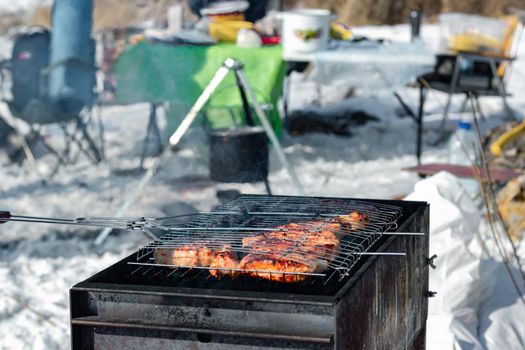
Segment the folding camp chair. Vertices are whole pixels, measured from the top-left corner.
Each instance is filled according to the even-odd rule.
[[[501,96],[504,108],[509,118],[515,119],[514,113],[507,101],[508,93],[506,87],[506,83],[510,77],[511,65],[515,58],[523,27],[521,18],[516,17],[509,25],[508,43],[505,55],[479,54],[460,52],[452,54],[437,55],[436,65],[433,72],[419,76],[417,80],[419,87],[419,106],[416,120],[417,128],[416,154],[419,165],[422,149],[423,124],[424,106],[428,90],[432,89],[444,92],[448,94],[441,125],[441,137],[444,133],[444,128],[451,106],[452,96],[456,94],[464,94],[465,98],[459,112],[465,111],[469,96],[473,97],[477,105],[476,107],[481,113],[479,98],[485,96]]]
[[[31,27],[15,39],[11,59],[3,62],[1,66],[2,78],[6,76],[7,71],[11,77],[11,98],[4,98],[13,117],[24,121],[29,125],[30,131],[27,137],[29,145],[40,143],[58,160],[48,175],[52,175],[57,171],[59,166],[76,162],[80,154],[84,155],[94,163],[100,162],[103,158],[103,130],[100,117],[93,112],[95,98],[94,87],[96,69],[94,63],[94,49],[92,61],[87,62],[77,59],[68,59],[50,66],[50,34],[47,29],[39,27]],[[90,72],[92,79],[93,89],[87,98],[78,98],[73,97],[66,99],[54,100],[49,97],[47,86],[50,72],[66,65],[75,65]],[[58,125],[64,140],[63,144],[60,149],[52,145],[47,138],[43,136],[44,129],[50,125]],[[92,137],[93,129],[96,129],[97,137]]]

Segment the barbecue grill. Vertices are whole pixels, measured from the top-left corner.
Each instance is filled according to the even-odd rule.
[[[428,290],[428,265],[432,263],[428,253],[428,204],[419,202],[276,196],[243,196],[210,212],[189,216],[186,223],[180,224],[180,218],[113,220],[112,226],[143,230],[154,240],[125,259],[70,288],[72,349],[103,349],[107,348],[138,349],[150,348],[181,349],[424,349]],[[302,230],[313,231],[354,211],[364,214],[368,217],[367,225],[344,225],[339,228],[340,245],[337,249],[308,252],[308,258],[326,263],[323,269],[302,273],[283,271],[248,271],[238,268],[226,268],[220,279],[211,275],[209,266],[190,266],[166,264],[155,259],[155,250],[205,244],[212,248],[227,245],[241,257],[254,253],[242,243],[244,238],[289,230],[289,223],[299,224]],[[289,251],[276,250],[279,254],[304,253],[305,245],[289,245]],[[77,219],[77,223],[107,225],[107,220]]]

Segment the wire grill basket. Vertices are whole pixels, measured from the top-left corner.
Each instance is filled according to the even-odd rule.
[[[177,269],[199,269],[208,270],[217,277],[225,275],[232,277],[242,274],[285,282],[303,281],[306,276],[331,277],[334,273],[344,277],[363,255],[374,254],[368,250],[382,235],[397,228],[397,220],[402,216],[402,208],[394,206],[357,200],[275,196],[242,196],[237,199],[219,207],[212,212],[196,214],[189,223],[178,224],[179,217],[152,220],[143,228],[152,235],[155,229],[165,233],[162,237],[156,239],[137,252],[137,261],[129,264],[136,265]],[[241,261],[241,265],[213,266],[213,258],[225,252]],[[245,256],[264,262],[257,269],[241,266]],[[282,260],[286,266],[280,270],[274,268],[274,260]],[[158,252],[168,252],[169,259],[159,259]],[[303,268],[289,268],[294,262]]]

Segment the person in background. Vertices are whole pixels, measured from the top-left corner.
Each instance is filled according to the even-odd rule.
[[[254,22],[262,18],[266,15],[268,0],[248,0],[249,4],[249,8],[245,11],[245,17],[247,21]],[[200,17],[200,10],[205,7],[215,2],[223,1],[225,0],[188,0],[191,11],[195,14]]]

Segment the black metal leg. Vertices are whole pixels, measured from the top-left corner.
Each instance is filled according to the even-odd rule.
[[[146,135],[143,144],[139,168],[143,168],[143,166],[147,151],[151,143],[154,142],[157,149],[157,154],[160,154],[162,151],[162,144],[161,139],[160,132],[157,121],[157,103],[151,103],[150,107],[150,111]]]
[[[86,153],[82,145],[77,139],[76,134],[78,130],[78,125],[75,126],[76,129],[73,130],[73,132],[69,132],[67,123],[60,123],[60,127],[64,135],[65,139],[65,144],[64,148],[61,153],[63,158],[66,162],[63,164],[71,163],[75,163],[78,159],[81,153]],[[76,144],[79,150],[78,154],[75,156],[71,148],[72,144]],[[87,156],[88,159],[92,159],[88,153]]]
[[[504,83],[499,75],[495,60],[493,58],[488,60],[496,87],[501,98],[504,106],[504,108],[507,113],[507,119],[510,120],[515,121],[517,120],[513,110],[509,105],[506,98],[507,94]]]
[[[28,145],[32,143],[37,140],[45,147],[47,151],[57,159],[57,162],[53,169],[47,176],[52,177],[57,172],[59,165],[65,165],[69,163],[69,156],[70,146],[72,141],[66,135],[66,144],[64,150],[62,154],[53,147],[41,136],[40,132],[31,127],[31,133],[35,139],[32,141],[27,141]]]
[[[264,179],[264,184],[268,195],[271,196],[272,196],[272,193],[268,178],[266,176]]]
[[[83,131],[83,124],[80,119],[81,117],[77,115],[76,123],[71,133],[68,129],[68,123],[62,123],[61,126],[62,131],[66,140],[66,144],[62,153],[64,158],[70,164],[76,163],[81,155],[84,154],[88,159],[94,163],[98,162],[94,155],[93,155],[88,148],[87,150],[84,144],[85,141]],[[76,145],[77,150],[76,155],[72,147],[72,144]]]
[[[485,121],[486,119],[481,108],[481,104],[479,100],[479,95],[477,94],[473,94],[473,96],[476,107],[478,113],[481,118],[481,120]]]
[[[252,126],[256,125],[253,117],[251,113],[250,106],[247,98],[246,93],[238,75],[238,70],[235,70],[235,77],[237,85],[238,86],[241,98],[244,112],[247,124],[247,125]]]
[[[416,122],[417,122],[418,118],[415,114],[413,110],[407,105],[398,92],[394,92],[394,95],[397,99],[400,104],[408,115]]]
[[[420,88],[419,105],[417,118],[416,123],[417,127],[416,144],[416,152],[417,162],[419,166],[421,163],[422,145],[423,123],[424,105],[426,97],[426,89],[423,84],[420,84]]]
[[[469,102],[469,96],[467,92],[465,95],[465,98],[461,105],[459,112],[462,113],[466,111],[468,102]]]
[[[296,71],[302,73],[306,69],[310,62],[297,62],[293,61],[291,62],[287,62],[287,68],[284,82],[283,87],[283,106],[284,120],[288,122],[290,112],[289,108],[289,104],[291,85],[291,72]]]
[[[86,142],[93,155],[95,162],[96,163],[100,163],[98,162],[102,161],[102,156],[99,150],[94,141],[90,135],[87,129],[87,126],[81,118],[80,115],[77,120],[77,126],[80,131],[83,138]]]
[[[461,72],[461,63],[463,59],[459,54],[454,65],[454,69],[452,78],[448,93],[447,101],[445,107],[443,117],[440,128],[440,134],[438,140],[438,142],[444,138],[445,132],[445,127],[448,117],[449,112],[451,105],[453,95],[456,91],[457,85],[458,85]]]
[[[105,139],[104,135],[105,131],[104,126],[102,120],[101,107],[98,103],[97,106],[97,112],[96,116],[97,122],[98,131],[98,135],[97,135],[100,146],[100,150],[101,158],[105,160]]]
[[[284,121],[288,123],[289,117],[289,94],[290,80],[290,76],[286,75],[283,86],[283,99],[282,101],[283,105]]]
[[[152,131],[154,140],[154,144],[156,148],[156,154],[160,154],[162,151],[162,144],[161,135],[157,120],[157,116],[156,109],[157,111],[157,106],[155,106],[155,107],[152,125]]]

